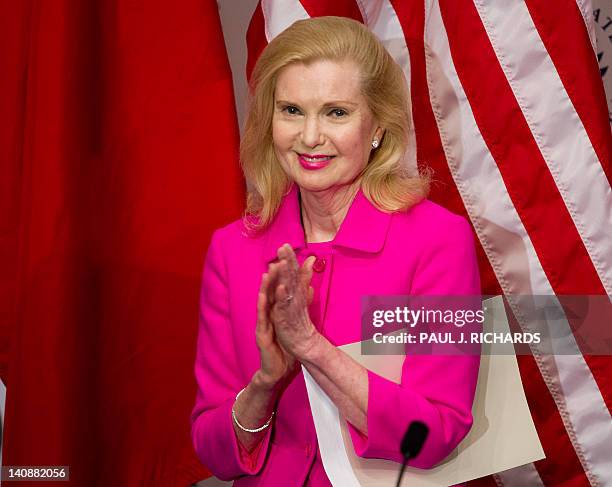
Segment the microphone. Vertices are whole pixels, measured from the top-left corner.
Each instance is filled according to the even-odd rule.
[[[396,487],[400,487],[401,481],[407,462],[411,459],[416,457],[420,452],[429,433],[428,427],[423,423],[419,421],[412,421],[409,425],[400,445],[400,450],[404,458],[404,460],[397,480]]]

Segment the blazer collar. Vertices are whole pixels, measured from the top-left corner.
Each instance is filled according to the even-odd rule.
[[[333,247],[343,247],[371,253],[379,252],[383,248],[391,219],[391,213],[382,212],[378,209],[366,198],[361,189],[359,189],[335,238],[332,243]],[[295,251],[306,248],[304,231],[301,224],[298,188],[294,183],[289,192],[283,199],[276,215],[266,233],[264,249],[264,258],[267,263],[277,259],[277,249],[285,243],[289,243]]]

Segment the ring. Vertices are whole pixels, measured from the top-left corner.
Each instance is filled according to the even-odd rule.
[[[289,295],[285,298],[285,302],[287,302],[287,303],[291,301],[294,297],[294,296],[290,294],[291,295]]]

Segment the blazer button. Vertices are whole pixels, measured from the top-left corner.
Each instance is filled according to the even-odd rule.
[[[326,266],[326,259],[317,257],[313,265],[313,270],[316,272],[320,273],[324,271]]]

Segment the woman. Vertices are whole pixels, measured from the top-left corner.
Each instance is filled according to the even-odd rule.
[[[466,221],[425,200],[428,178],[409,176],[402,163],[407,146],[410,115],[407,90],[401,70],[374,36],[358,22],[342,18],[326,17],[297,22],[269,44],[257,62],[251,82],[252,99],[241,148],[242,165],[248,185],[247,216],[214,233],[204,269],[196,369],[198,395],[192,418],[192,436],[199,458],[219,479],[236,479],[235,485],[321,486],[330,484],[323,469],[300,365],[305,367],[345,417],[357,455],[400,461],[399,444],[408,424],[415,419],[426,423],[431,431],[421,453],[410,465],[427,469],[443,460],[469,431],[479,357],[457,356],[406,356],[400,386],[366,370],[335,347],[360,340],[360,296],[380,294],[479,294],[479,283],[471,231]]]

